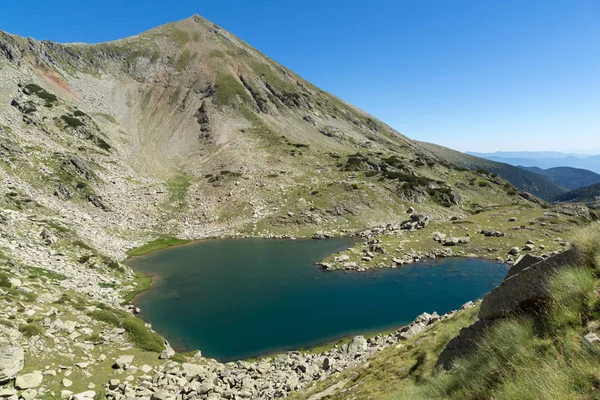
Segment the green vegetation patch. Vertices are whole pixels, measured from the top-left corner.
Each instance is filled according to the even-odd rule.
[[[151,252],[163,249],[174,246],[185,244],[190,242],[190,240],[176,238],[170,237],[163,237],[165,238],[160,238],[147,243],[144,245],[137,248],[131,249],[126,253],[130,256],[139,256],[147,254]]]
[[[58,100],[57,96],[47,91],[41,87],[35,84],[29,84],[25,86],[25,89],[35,95],[39,98],[45,101],[45,107],[51,108]]]
[[[101,308],[88,313],[89,316],[96,320],[104,322],[113,326],[125,329],[129,340],[137,347],[143,350],[154,352],[160,352],[165,349],[164,342],[161,336],[153,332],[145,326],[144,322],[125,311],[115,309],[111,309],[102,305]]]
[[[84,126],[85,124],[84,122],[77,118],[69,115],[63,115],[59,118],[68,126],[74,128],[76,128],[80,126]]]
[[[215,83],[215,98],[219,105],[234,105],[238,95],[246,103],[250,104],[252,101],[241,82],[233,76],[229,74],[220,73],[218,76]]]
[[[47,269],[36,267],[28,266],[24,267],[30,272],[30,278],[39,278],[37,277],[46,278],[52,280],[57,280],[61,281],[67,279],[67,277],[63,275]]]

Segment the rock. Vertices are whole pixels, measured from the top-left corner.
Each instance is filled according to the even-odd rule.
[[[72,391],[66,390],[62,390],[61,393],[61,399],[70,399],[70,398],[73,393]]]
[[[490,292],[483,300],[479,314],[479,319],[494,319],[504,317],[519,311],[524,311],[537,308],[539,305],[547,300],[549,294],[546,288],[546,283],[549,277],[556,271],[569,265],[574,265],[579,257],[578,253],[574,248],[529,266],[507,278],[497,287]]]
[[[538,262],[543,261],[542,257],[533,256],[529,254],[524,254],[526,255],[521,256],[517,259],[515,263],[510,269],[505,279],[514,275],[518,273],[524,269]]]
[[[16,388],[21,390],[33,388],[40,386],[43,380],[43,375],[40,373],[34,372],[31,373],[20,375],[16,378],[15,385]]]
[[[131,363],[133,362],[134,356],[130,355],[123,355],[115,359],[115,363],[113,364],[113,368],[116,369],[124,369],[124,370],[128,369]]]
[[[171,347],[168,342],[165,341],[165,350],[162,351],[159,356],[159,359],[169,359],[173,357],[176,353]]]
[[[517,222],[517,218],[516,217],[512,217],[508,219],[508,222]]]
[[[351,258],[348,255],[344,254],[341,255],[336,257],[335,256],[335,261],[340,262],[344,262],[349,260]]]
[[[72,386],[73,384],[74,383],[70,380],[66,378],[65,377],[62,381],[62,385],[67,388]]]
[[[536,249],[534,248],[536,247],[531,244],[527,244],[523,246],[523,250],[526,251],[530,251]]]
[[[475,345],[485,332],[493,323],[493,321],[479,320],[470,326],[461,329],[459,335],[453,338],[447,345],[438,358],[436,365],[441,367],[447,370],[452,368],[455,359],[468,353]]]
[[[92,390],[87,391],[76,394],[75,394],[70,398],[73,400],[92,400],[96,396],[96,392]]]
[[[591,332],[584,336],[584,340],[587,344],[592,345],[600,345],[600,339],[596,333]]]
[[[164,390],[156,390],[152,395],[150,399],[153,400],[171,400],[175,398],[175,397],[171,395],[168,391]]]
[[[507,253],[511,255],[515,255],[515,256],[519,254],[520,253],[520,249],[517,247],[513,247],[513,248]]]
[[[425,312],[421,314],[415,319],[415,322],[419,323],[420,322],[427,324],[431,318],[431,314]]]
[[[367,342],[363,335],[358,335],[360,336],[355,336],[348,345],[347,353],[350,355],[354,355],[354,356],[362,354],[367,348]]]
[[[28,389],[24,391],[20,393],[20,395],[23,400],[33,400],[37,398],[37,391],[33,389]]]
[[[12,329],[6,329],[4,332],[0,330],[1,335],[0,338],[0,384],[5,383],[14,378],[22,369],[24,365],[24,352],[22,346],[16,342],[20,336],[19,332]]]
[[[322,369],[326,371],[330,369],[332,365],[332,360],[328,357],[326,357],[323,361],[322,365]]]
[[[413,214],[415,211],[416,210],[412,207],[409,207],[407,211],[405,211],[409,214]]]
[[[120,383],[120,380],[118,379],[110,379],[108,383],[109,388],[110,390],[114,390],[118,388]]]

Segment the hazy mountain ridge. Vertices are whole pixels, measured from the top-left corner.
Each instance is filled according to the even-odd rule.
[[[494,161],[506,163],[514,166],[537,167],[544,169],[559,167],[569,167],[589,170],[596,173],[600,173],[600,155],[595,155],[573,154],[554,152],[512,152],[482,153],[468,152],[468,154],[488,159]]]
[[[519,189],[533,194],[547,201],[551,201],[557,196],[568,190],[552,182],[536,173],[524,170],[505,163],[497,162],[463,153],[434,144],[421,142],[422,145],[439,156],[447,160],[460,167],[472,170],[483,169],[488,170],[500,176],[510,182]]]
[[[600,175],[588,170],[569,167],[558,167],[550,168],[545,170],[537,167],[519,167],[532,172],[536,173],[561,186],[570,190],[572,190],[591,185],[600,182]]]

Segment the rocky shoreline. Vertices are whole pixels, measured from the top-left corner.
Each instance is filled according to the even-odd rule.
[[[436,323],[452,317],[457,311],[453,311],[440,316],[436,313],[419,315],[414,321],[392,333],[380,335],[367,339],[363,336],[354,336],[348,344],[336,345],[330,350],[320,353],[292,351],[251,362],[243,361],[223,363],[210,359],[203,359],[199,364],[167,362],[152,375],[141,376],[139,383],[135,385],[118,379],[113,379],[107,383],[107,398],[118,400],[133,398],[143,398],[155,400],[180,399],[205,399],[209,400],[230,399],[263,399],[267,400],[286,397],[291,393],[302,389],[314,382],[323,380],[334,374],[346,369],[353,368],[365,362],[376,352],[398,344],[432,328]],[[131,357],[127,357],[127,362],[115,362],[117,372],[126,375],[130,368],[139,368]],[[461,309],[466,309],[476,306],[475,302],[467,302]]]

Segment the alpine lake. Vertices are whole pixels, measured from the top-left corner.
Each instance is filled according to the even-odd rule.
[[[146,273],[154,278],[151,289],[137,296],[134,303],[143,310],[141,317],[168,340],[175,349],[181,352],[201,350],[203,356],[217,359],[223,362],[249,358],[289,350],[308,348],[349,336],[390,330],[408,323],[421,313],[436,311],[440,314],[456,309],[466,302],[480,298],[501,282],[508,271],[506,266],[495,262],[477,259],[453,258],[410,264],[395,269],[389,268],[368,270],[364,272],[324,272],[314,264],[327,256],[350,246],[352,242],[347,239],[318,240],[222,239],[201,241],[166,249],[130,259],[127,263],[136,271]]]

